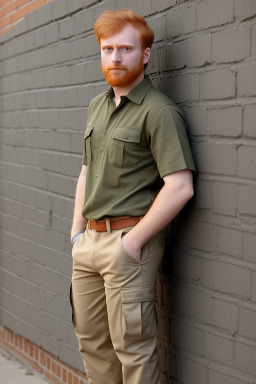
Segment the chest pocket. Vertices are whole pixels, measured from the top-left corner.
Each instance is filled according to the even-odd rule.
[[[84,148],[86,160],[87,160],[87,165],[92,159],[92,154],[91,141],[91,137],[93,129],[93,127],[91,126],[87,126],[84,136],[85,142],[85,148]]]
[[[112,137],[109,148],[108,157],[108,161],[110,165],[121,168],[128,168],[135,167],[139,160],[139,153],[141,134],[141,130],[137,128],[133,127],[121,127],[117,128]]]

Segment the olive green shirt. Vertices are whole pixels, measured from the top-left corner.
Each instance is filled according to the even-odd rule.
[[[182,113],[168,97],[152,86],[150,79],[146,76],[127,96],[122,96],[120,103],[117,108],[114,99],[114,93],[112,88],[94,98],[90,104],[87,115],[87,124],[84,137],[85,141],[85,148],[83,158],[83,164],[87,166],[85,197],[83,216],[88,219],[98,219],[104,216],[142,216],[148,211],[163,184],[162,176],[184,169],[195,170],[186,130],[186,125]]]

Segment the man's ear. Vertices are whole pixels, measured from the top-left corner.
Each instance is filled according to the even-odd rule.
[[[151,53],[151,49],[148,47],[144,50],[143,57],[143,64],[145,65],[149,62]]]

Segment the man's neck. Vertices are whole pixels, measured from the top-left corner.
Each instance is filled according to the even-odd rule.
[[[116,107],[120,104],[121,98],[121,96],[125,96],[134,88],[144,79],[144,71],[141,75],[136,78],[133,82],[128,85],[124,87],[113,87],[114,93],[115,95],[114,100],[115,98]]]

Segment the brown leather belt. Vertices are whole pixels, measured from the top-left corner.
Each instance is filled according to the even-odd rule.
[[[91,230],[99,232],[110,232],[113,230],[117,230],[126,228],[134,226],[140,221],[142,217],[134,217],[114,218],[110,218],[106,217],[106,218],[98,220],[99,221],[93,220],[88,220],[88,228]]]

